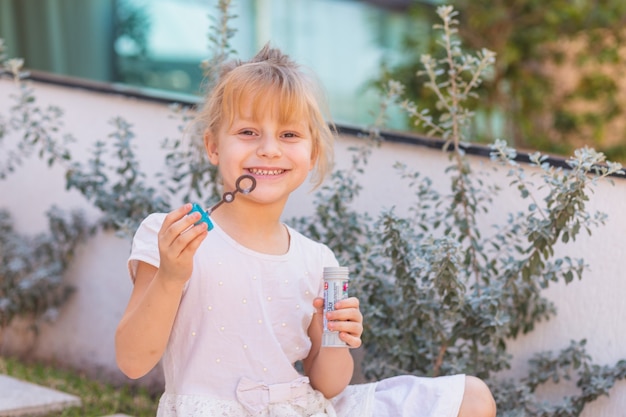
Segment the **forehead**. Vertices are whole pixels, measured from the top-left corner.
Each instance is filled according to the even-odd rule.
[[[245,94],[241,96],[241,100],[233,108],[233,118],[241,118],[256,121],[267,118],[273,119],[281,123],[307,122],[308,118],[304,106],[300,103],[287,100],[271,91],[266,94],[261,94],[255,95]]]
[[[224,90],[222,105],[222,109],[225,121],[231,125],[236,116],[248,119],[257,120],[268,116],[276,119],[283,123],[298,121],[303,122],[309,122],[311,117],[314,104],[309,93],[299,80],[270,77],[241,77],[228,85]]]

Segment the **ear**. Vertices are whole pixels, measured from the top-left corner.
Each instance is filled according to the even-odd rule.
[[[207,129],[204,134],[204,143],[208,158],[211,163],[212,164],[217,166],[219,163],[219,154],[217,148],[217,142],[213,134]]]

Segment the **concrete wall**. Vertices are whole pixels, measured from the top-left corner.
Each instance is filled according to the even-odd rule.
[[[623,275],[626,270],[626,259],[623,241],[626,229],[626,180],[617,179],[614,186],[604,182],[599,183],[589,201],[589,211],[600,210],[608,214],[608,223],[589,236],[582,235],[575,243],[560,249],[560,253],[583,258],[591,266],[583,280],[549,288],[546,293],[557,304],[558,314],[554,320],[540,324],[534,332],[511,342],[511,352],[514,356],[513,374],[522,374],[527,360],[534,353],[544,350],[558,350],[567,346],[571,340],[588,339],[588,350],[596,362],[611,365],[626,355],[626,334],[622,325],[626,312],[626,305],[622,300],[626,285]],[[12,345],[29,350],[35,357],[58,360],[114,380],[125,380],[115,366],[113,340],[114,332],[132,288],[125,268],[130,242],[106,233],[102,233],[81,247],[66,278],[79,289],[69,303],[63,307],[56,323],[43,325],[35,339],[25,331],[4,334],[5,349]],[[138,152],[149,173],[158,171],[162,162],[161,139],[177,135],[177,122],[170,119],[167,106],[128,98],[42,84],[34,84],[38,100],[65,108],[64,129],[79,139],[75,148],[78,157],[100,139],[105,139],[112,129],[108,122],[113,116],[123,116],[131,122],[137,135]],[[49,168],[34,156],[5,181],[0,181],[0,207],[8,208],[15,217],[16,229],[25,234],[33,234],[46,230],[45,212],[53,203],[65,208],[83,208],[92,220],[99,215],[77,192],[65,192],[62,170],[57,167]],[[401,161],[430,177],[439,188],[449,186],[443,169],[448,165],[447,156],[438,151],[412,145],[385,143],[374,155],[361,181],[365,188],[357,205],[375,214],[380,208],[396,206],[403,211],[410,203],[410,197],[393,186],[398,177],[392,167],[396,161]],[[626,407],[626,383],[620,383],[611,392],[611,397],[598,400],[584,412],[584,417],[604,417],[620,415]],[[285,218],[312,212],[312,196],[304,186],[288,202]],[[495,202],[489,223],[499,221],[494,217],[518,210],[519,201],[514,190],[505,190]],[[350,162],[348,148],[358,142],[354,137],[341,137],[337,144],[337,162],[340,167]],[[11,81],[0,80],[0,115],[5,115],[10,102],[5,99],[16,91]],[[471,161],[477,170],[491,171],[491,162],[475,156]],[[488,177],[505,188],[509,181],[502,169]],[[148,380],[159,381],[157,370]],[[0,145],[0,152],[5,155],[7,143]]]

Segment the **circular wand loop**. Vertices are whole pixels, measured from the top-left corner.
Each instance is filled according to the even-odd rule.
[[[235,194],[239,192],[243,194],[248,194],[254,190],[256,186],[256,181],[254,177],[248,174],[244,174],[239,177],[236,181],[236,189],[231,192],[226,192],[222,195],[222,199],[216,204],[212,207],[207,210],[207,214],[210,214],[221,205],[224,203],[231,203],[235,199]]]

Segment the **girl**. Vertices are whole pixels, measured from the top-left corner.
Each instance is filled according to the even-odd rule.
[[[243,174],[254,176],[257,186],[250,194],[239,194],[233,202],[212,214],[214,228],[209,232],[189,203],[167,214],[148,215],[136,233],[128,265],[135,286],[116,334],[117,361],[121,370],[132,379],[142,377],[162,359],[166,385],[157,416],[276,416],[340,416],[344,417],[391,416],[451,417],[456,416],[495,417],[495,406],[490,391],[480,379],[459,375],[433,379],[402,376],[362,385],[348,385],[353,373],[353,361],[349,349],[361,346],[362,320],[358,299],[353,297],[337,303],[335,311],[327,314],[330,330],[337,331],[349,347],[321,347],[323,301],[320,297],[323,267],[337,265],[337,260],[327,246],[310,240],[279,221],[288,197],[312,172],[318,186],[330,168],[334,134],[322,115],[314,86],[306,74],[282,52],[265,46],[250,62],[237,62],[225,67],[199,115],[205,125],[204,141],[209,160],[218,167],[225,190],[234,190],[238,178]],[[293,364],[301,360],[305,375],[298,373]]]

